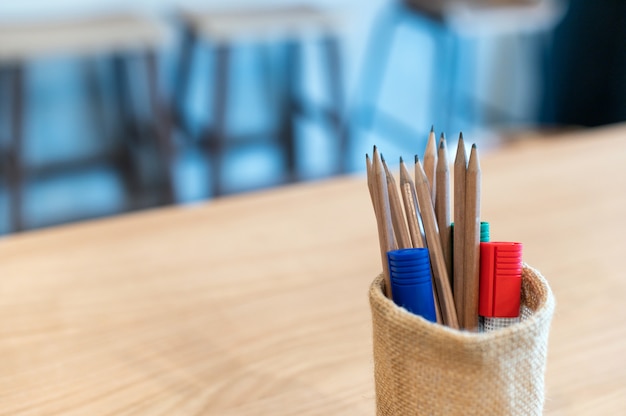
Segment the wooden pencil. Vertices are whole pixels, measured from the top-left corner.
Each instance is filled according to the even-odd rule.
[[[462,328],[464,321],[464,284],[464,234],[465,212],[465,198],[467,159],[462,132],[459,136],[454,166],[454,216],[453,241],[453,288],[455,304],[459,321]]]
[[[464,299],[463,326],[466,330],[477,331],[479,326],[478,307],[480,262],[479,264],[480,242],[480,206],[481,184],[481,172],[476,145],[474,144],[471,150],[466,174],[465,199],[464,257]]]
[[[436,191],[435,210],[439,231],[443,253],[451,287],[453,287],[452,262],[451,220],[450,207],[450,183],[448,159],[447,154],[446,143],[444,135],[442,134],[439,141],[436,175]]]
[[[431,195],[431,198],[434,204],[435,199],[436,187],[436,176],[437,154],[437,146],[436,135],[434,131],[434,127],[431,127],[427,143],[424,154],[424,162],[423,169],[425,173],[428,180],[428,184]],[[417,172],[416,175],[417,178]]]
[[[444,324],[452,328],[458,329],[459,327],[454,301],[448,278],[435,216],[434,208],[431,196],[428,187],[428,180],[418,159],[416,156],[416,170],[415,184],[420,213],[422,217],[426,238],[426,244],[429,250],[438,300]]]
[[[387,256],[387,252],[397,248],[391,218],[385,174],[382,165],[377,148],[374,146],[372,166],[373,175],[374,191],[376,198],[376,217],[378,232],[380,249],[385,285],[385,293],[388,298],[391,298],[391,288]]]
[[[412,243],[414,248],[425,248],[426,246],[420,225],[420,216],[418,208],[418,203],[414,184],[404,163],[402,157],[400,157],[400,185],[405,209],[405,213],[410,233]],[[433,285],[433,294],[437,323],[443,323],[439,301],[435,285]]]
[[[381,160],[385,173],[392,223],[397,242],[398,248],[411,248],[412,244],[408,228],[400,199],[396,182],[392,174],[389,170],[384,158],[381,153]]]
[[[415,186],[405,165],[402,158],[400,158],[400,186],[410,235],[413,247],[418,248],[426,248],[420,224],[417,198],[415,190]]]

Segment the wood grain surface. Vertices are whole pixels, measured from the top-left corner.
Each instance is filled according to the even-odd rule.
[[[367,298],[368,285],[381,270],[376,225],[364,175],[298,185],[260,193],[232,197],[203,204],[159,210],[11,236],[0,241],[0,415],[371,415],[375,414],[370,313]],[[626,406],[626,275],[622,266],[626,245],[626,126],[615,126],[552,138],[518,141],[494,152],[481,154],[483,219],[491,222],[492,240],[522,240],[525,260],[544,273],[556,294],[557,308],[551,333],[547,375],[546,415],[619,415]]]

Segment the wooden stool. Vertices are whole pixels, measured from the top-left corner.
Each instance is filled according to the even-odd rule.
[[[371,32],[360,84],[361,94],[357,119],[367,130],[372,127],[374,118],[379,117],[395,131],[415,136],[414,129],[391,114],[378,107],[379,96],[397,29],[401,26],[416,30],[426,30],[435,43],[435,55],[431,60],[432,73],[439,76],[430,79],[431,95],[427,109],[431,122],[442,131],[449,130],[452,116],[464,114],[475,123],[483,111],[503,118],[509,116],[505,109],[499,109],[475,97],[463,97],[463,86],[458,83],[460,71],[470,78],[475,75],[476,57],[473,41],[480,38],[508,35],[522,36],[545,35],[553,28],[565,11],[560,1],[544,0],[402,0],[390,4],[379,16]],[[459,110],[459,101],[464,101],[465,113]],[[460,65],[462,51],[468,59]]]
[[[212,85],[213,114],[214,118],[213,125],[205,127],[201,140],[208,144],[208,152],[212,167],[211,194],[217,196],[225,193],[222,178],[224,150],[232,138],[226,125],[229,96],[231,55],[237,43],[247,40],[256,43],[281,42],[286,46],[285,72],[282,80],[280,113],[282,120],[276,133],[280,144],[286,155],[285,165],[288,181],[297,180],[295,118],[299,115],[316,116],[322,118],[337,137],[339,159],[343,162],[347,142],[345,133],[343,92],[341,60],[337,33],[337,21],[333,15],[308,7],[298,6],[278,9],[270,9],[205,12],[186,11],[179,13],[183,26],[183,41],[175,91],[178,125],[189,132],[182,109],[187,97],[188,82],[193,58],[193,49],[198,42],[211,47],[215,58],[215,73]],[[301,63],[301,36],[310,32],[321,35],[322,47],[325,57],[327,87],[330,97],[330,102],[326,108],[314,108],[295,94]],[[238,138],[237,143],[255,140],[257,135],[246,140]],[[341,162],[336,170],[343,171],[345,167]]]
[[[129,137],[138,133],[139,120],[132,108],[130,86],[130,58],[136,55],[142,60],[145,71],[141,77],[146,80],[152,121],[149,123],[162,167],[164,201],[170,203],[174,201],[174,192],[172,176],[172,146],[167,112],[158,90],[158,77],[156,51],[163,44],[164,36],[160,26],[153,20],[133,15],[121,14],[79,20],[0,25],[0,67],[8,81],[10,88],[9,100],[12,111],[11,117],[10,142],[7,152],[6,174],[8,181],[11,226],[15,232],[25,228],[23,213],[23,189],[29,170],[25,163],[23,153],[24,145],[26,65],[34,60],[54,56],[69,56],[89,59],[109,55],[115,81],[115,92],[118,108],[123,121],[122,135],[128,148],[118,160],[125,174],[131,195],[135,192],[137,179],[133,177],[133,167]]]

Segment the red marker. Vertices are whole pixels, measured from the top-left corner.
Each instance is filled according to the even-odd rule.
[[[480,247],[480,265],[479,314],[482,318],[482,330],[489,331],[506,327],[514,323],[519,322],[522,273],[522,244],[514,242],[481,242]]]

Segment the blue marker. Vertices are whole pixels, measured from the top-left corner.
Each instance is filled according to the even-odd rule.
[[[437,322],[433,294],[430,260],[428,249],[424,248],[410,248],[390,251],[387,254],[389,265],[392,296],[394,302],[399,306],[403,307],[409,311],[426,319],[432,322]]]

